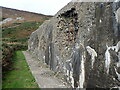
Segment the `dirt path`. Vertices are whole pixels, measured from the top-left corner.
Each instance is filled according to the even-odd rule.
[[[61,81],[63,80],[61,80],[56,77],[55,76],[53,72],[48,68],[47,67],[47,66],[38,60],[32,57],[32,56],[29,52],[25,51],[23,51],[24,56],[25,54],[26,60],[27,62],[33,75],[34,76],[36,81],[38,84],[40,88],[67,88],[67,86],[65,86],[63,82]]]

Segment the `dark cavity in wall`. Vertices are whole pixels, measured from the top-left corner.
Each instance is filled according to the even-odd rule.
[[[77,39],[78,41],[77,36],[79,35],[77,35],[79,28],[78,17],[78,13],[77,13],[75,8],[71,8],[71,10],[69,10],[63,13],[56,18],[59,18],[58,26],[57,26],[59,29],[59,31],[63,31],[65,33],[66,37],[66,41],[68,45],[67,44],[68,48],[70,46],[74,46],[73,50],[72,61],[73,75],[72,74],[74,81],[74,87],[78,87],[79,83],[80,68],[81,59],[80,52],[80,48],[76,48],[75,46],[78,42]]]
[[[72,9],[65,12],[58,16],[59,19],[60,17],[59,23],[58,21],[58,26],[56,26],[60,28],[60,30],[64,30],[65,33],[67,37],[66,42],[67,40],[69,44],[70,43],[76,40],[79,27],[78,24],[78,15],[75,8],[70,8]],[[60,26],[60,24],[63,24],[63,26]]]
[[[80,68],[80,64],[81,62],[80,57],[81,59],[80,53],[80,49],[79,48],[77,49],[75,48],[75,44],[78,42],[76,40],[79,27],[78,24],[78,15],[75,11],[75,8],[72,8],[72,9],[68,11],[65,13],[61,14],[62,19],[63,18],[65,18],[66,21],[68,26],[67,25],[68,28],[66,32],[68,36],[68,41],[76,41],[74,44],[74,52],[72,57],[72,61],[73,73],[74,83],[74,87],[78,87],[79,83]]]

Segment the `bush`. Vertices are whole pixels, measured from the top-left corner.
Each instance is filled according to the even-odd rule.
[[[12,61],[11,60],[12,57],[14,52],[17,50],[27,50],[27,45],[17,44],[9,44],[9,45],[5,43],[2,43],[2,48],[0,48],[2,51],[2,64],[3,70],[4,70],[8,69],[10,64],[11,64]]]
[[[2,46],[2,64],[3,70],[8,67],[8,66],[11,62],[10,59],[13,55],[13,48],[8,45],[9,44],[3,43]]]

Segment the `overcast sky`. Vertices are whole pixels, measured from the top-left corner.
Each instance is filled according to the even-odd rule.
[[[55,14],[63,7],[69,2],[72,0],[0,0],[0,6],[9,7],[9,8],[13,8],[21,10],[31,11],[32,12],[41,13],[47,15],[54,15]]]

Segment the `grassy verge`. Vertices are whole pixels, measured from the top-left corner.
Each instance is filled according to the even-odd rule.
[[[13,54],[12,63],[14,63],[10,66],[13,67],[8,71],[4,71],[3,74],[4,74],[3,79],[3,85],[2,83],[3,86],[1,87],[6,88],[38,88],[38,87],[37,83],[36,83],[34,78],[31,73],[27,64],[24,56],[22,52],[20,51],[15,51],[14,56]]]

